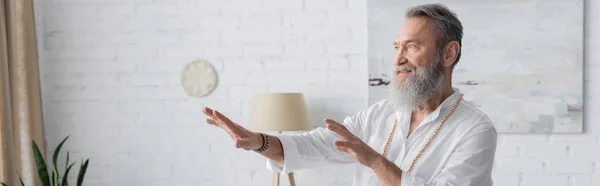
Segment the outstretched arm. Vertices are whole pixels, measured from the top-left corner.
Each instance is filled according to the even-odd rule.
[[[265,151],[259,153],[269,159],[268,163],[269,167],[285,173],[297,170],[322,167],[337,164],[353,163],[354,161],[346,154],[336,150],[332,142],[341,139],[335,133],[323,128],[318,128],[311,131],[298,134],[272,135],[266,135],[270,140],[269,148]],[[202,109],[206,115],[210,117],[207,121],[207,123],[221,128],[229,134],[234,141],[236,148],[242,148],[246,150],[255,150],[262,147],[264,138],[260,133],[250,131],[231,121],[226,117],[217,111],[207,108]],[[359,127],[363,117],[364,112],[360,112],[355,115],[346,119],[343,125],[349,128],[355,134],[359,134]]]
[[[360,139],[350,133],[346,127],[335,121],[331,120],[326,120],[327,128],[342,137],[344,141],[336,141],[334,142],[336,149],[347,153],[353,157],[353,159],[365,166],[370,168],[374,171],[381,182],[386,186],[393,185],[400,185],[402,171],[393,163],[389,161],[382,155],[378,153]]]
[[[261,148],[264,142],[264,137],[260,134],[256,132],[250,131],[244,128],[233,122],[228,118],[219,112],[206,107],[202,110],[206,115],[210,117],[206,121],[207,123],[220,128],[224,130],[233,140],[236,148],[241,148],[247,150],[256,150]],[[268,158],[273,160],[279,164],[283,164],[284,159],[283,148],[279,139],[275,136],[270,136],[270,144],[268,149],[260,154]]]

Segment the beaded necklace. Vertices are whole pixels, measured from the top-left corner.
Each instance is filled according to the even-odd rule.
[[[461,94],[455,103],[445,117],[441,120],[439,125],[438,125],[430,138],[428,139],[426,143],[412,162],[407,172],[411,172],[416,162],[431,142],[436,136],[439,130],[445,122],[449,116],[453,113],[460,102],[461,102],[463,95]],[[383,155],[384,157],[387,153],[388,147],[390,143],[396,128],[398,119],[396,119],[393,126],[392,130],[389,135],[386,143],[384,147],[384,150]]]

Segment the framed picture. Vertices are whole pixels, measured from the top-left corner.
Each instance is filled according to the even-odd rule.
[[[453,86],[465,94],[465,99],[470,101],[489,116],[500,133],[583,133],[583,91],[584,11],[583,0],[530,0],[526,1],[508,0],[490,0],[486,1],[470,0],[442,0],[437,2],[445,4],[456,13],[463,25],[462,56],[454,70],[452,78]],[[369,99],[370,104],[389,97],[390,82],[393,78],[392,72],[395,52],[393,43],[399,28],[403,24],[405,11],[412,6],[435,2],[419,0],[368,0],[368,7]]]

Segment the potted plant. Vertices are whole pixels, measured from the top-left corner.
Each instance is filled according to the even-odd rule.
[[[57,162],[58,156],[62,147],[64,143],[69,137],[68,135],[67,137],[63,139],[55,149],[53,156],[52,162],[54,167],[51,171],[51,178],[48,172],[49,172],[48,167],[41,153],[37,144],[33,140],[32,145],[39,179],[43,186],[69,186],[67,178],[70,170],[76,162],[69,164],[69,152],[67,151],[66,159],[62,180],[58,180],[61,175],[58,169]],[[83,182],[85,176],[89,161],[88,159],[80,165],[76,186],[81,186]],[[21,177],[19,177],[21,186],[25,186],[23,182]],[[0,183],[3,186],[9,186],[4,183]]]

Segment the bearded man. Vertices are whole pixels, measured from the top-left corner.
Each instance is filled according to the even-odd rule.
[[[359,186],[393,185],[412,186],[434,185],[486,186],[492,186],[491,174],[496,149],[497,133],[489,118],[468,101],[464,100],[459,90],[451,86],[452,70],[459,60],[461,53],[462,26],[456,15],[445,6],[440,4],[427,4],[407,9],[406,20],[399,30],[393,45],[397,51],[393,67],[395,76],[390,98],[376,103],[348,117],[341,123],[325,118],[326,128],[318,128],[302,134],[270,135],[250,131],[231,121],[223,114],[209,108],[204,108],[204,113],[209,116],[207,123],[223,128],[233,139],[237,148],[256,151],[267,158],[267,168],[284,174],[294,171],[341,164],[356,163],[356,171],[354,175],[354,185]]]

